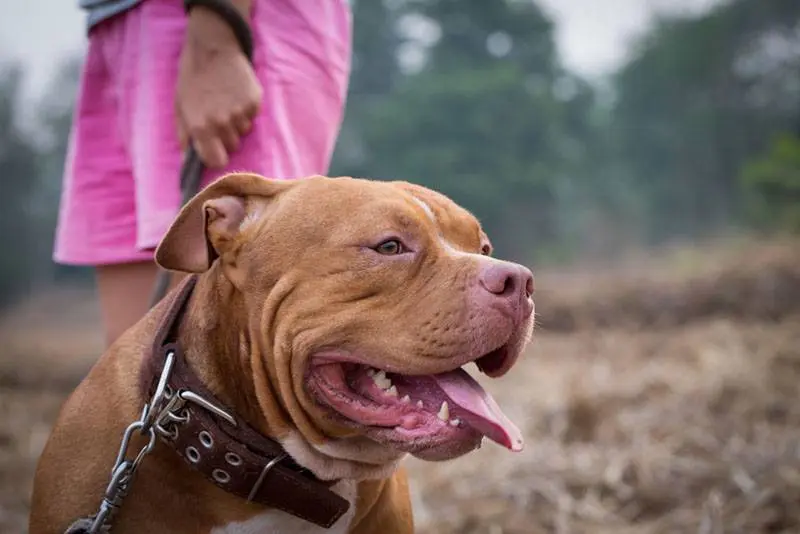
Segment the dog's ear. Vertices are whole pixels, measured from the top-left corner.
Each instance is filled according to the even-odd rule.
[[[273,199],[283,191],[292,186],[293,182],[269,179],[253,174],[237,173],[223,176],[202,190],[183,207],[155,251],[155,260],[163,269],[193,273],[200,273],[208,270],[215,259],[233,247],[243,223],[255,205],[263,206],[263,201]]]

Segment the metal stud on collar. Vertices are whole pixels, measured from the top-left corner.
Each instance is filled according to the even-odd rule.
[[[237,467],[235,466],[240,466],[243,462],[242,458],[238,454],[231,452],[225,453],[225,458],[226,462],[232,466]]]

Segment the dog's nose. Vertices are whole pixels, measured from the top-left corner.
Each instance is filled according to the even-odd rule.
[[[526,301],[531,297],[534,291],[534,280],[531,271],[523,266],[507,262],[494,262],[484,267],[480,274],[480,284],[489,292],[499,297],[503,297],[513,302]]]

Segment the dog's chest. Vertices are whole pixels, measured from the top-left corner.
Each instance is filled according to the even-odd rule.
[[[338,482],[331,488],[350,503],[350,509],[330,528],[326,529],[277,510],[271,510],[245,521],[233,523],[212,529],[211,534],[346,534],[355,514],[357,491],[357,481],[346,480]]]

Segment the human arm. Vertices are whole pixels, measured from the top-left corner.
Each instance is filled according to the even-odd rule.
[[[225,19],[211,9],[201,6],[195,6],[190,10],[184,43],[180,59],[175,103],[179,138],[183,147],[193,144],[201,160],[207,167],[220,168],[226,166],[232,153],[238,149],[241,137],[249,131],[260,107],[263,92],[255,73],[234,32]],[[227,0],[249,22],[253,0]]]

